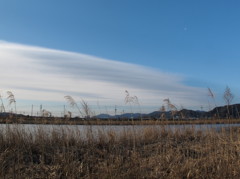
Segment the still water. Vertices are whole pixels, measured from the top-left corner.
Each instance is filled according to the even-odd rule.
[[[151,128],[159,130],[169,130],[173,131],[187,129],[194,129],[195,131],[199,131],[199,130],[203,131],[214,130],[219,131],[226,128],[233,127],[240,127],[240,124],[206,124],[184,125],[164,125],[166,126],[158,125],[54,125],[36,124],[38,125],[30,124],[0,124],[0,131],[6,131],[7,129],[16,130],[21,130],[25,132],[33,134],[39,132],[40,130],[47,134],[49,134],[54,131],[57,132],[62,132],[66,133],[69,132],[73,133],[72,132],[80,134],[85,135],[90,132],[95,136],[97,136],[100,132],[102,133],[115,132],[116,134],[129,131],[140,132],[145,130]]]

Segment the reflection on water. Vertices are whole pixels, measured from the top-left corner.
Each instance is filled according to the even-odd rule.
[[[153,128],[159,130],[170,130],[172,131],[188,129],[193,129],[196,131],[202,130],[200,131],[214,130],[219,131],[225,128],[234,127],[239,127],[240,125],[240,124],[200,124],[188,125],[190,124],[184,125],[131,125],[53,125],[37,124],[39,125],[31,124],[0,124],[0,130],[2,131],[6,131],[6,129],[10,129],[14,130],[15,129],[22,130],[28,133],[32,133],[32,134],[36,133],[40,130],[47,134],[53,132],[51,131],[60,132],[73,132],[85,135],[91,131],[91,132],[94,136],[98,136],[99,132],[106,133],[114,131],[116,134],[129,131],[140,132],[146,129]]]

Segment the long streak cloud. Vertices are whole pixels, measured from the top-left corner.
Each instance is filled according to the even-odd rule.
[[[104,59],[88,55],[83,54],[50,49],[1,41],[0,44],[0,73],[1,77],[0,86],[0,90],[12,90],[18,99],[29,100],[56,101],[63,101],[64,95],[71,95],[76,98],[91,101],[99,100],[104,104],[124,104],[124,91],[128,90],[130,94],[138,96],[143,105],[161,105],[164,98],[169,98],[178,105],[182,105],[188,107],[195,106],[199,106],[203,104],[204,93],[204,89],[188,86],[184,84],[184,77],[169,73],[162,72],[158,70],[139,65]]]

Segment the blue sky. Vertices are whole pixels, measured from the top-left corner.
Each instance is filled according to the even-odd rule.
[[[91,102],[98,100],[103,104],[116,105],[122,105],[121,100],[124,96],[124,90],[128,89],[133,95],[138,95],[143,104],[151,104],[157,107],[163,104],[162,100],[169,97],[176,105],[195,108],[201,108],[198,106],[207,106],[207,86],[215,92],[218,105],[225,104],[221,97],[227,84],[235,95],[234,102],[239,102],[240,94],[240,85],[238,81],[239,73],[240,59],[240,20],[240,2],[236,1],[207,0],[160,0],[130,0],[115,1],[105,0],[92,0],[86,1],[76,0],[66,1],[60,0],[42,1],[24,0],[0,0],[0,46],[2,66],[8,71],[15,71],[11,67],[6,65],[7,61],[16,64],[15,74],[8,76],[4,70],[1,74],[11,81],[11,85],[6,82],[0,83],[1,91],[11,90],[16,93],[16,98],[34,101],[41,100],[61,101],[60,96],[67,93],[76,97],[87,99]],[[22,79],[26,79],[30,83],[18,84]],[[110,101],[106,102],[107,94],[102,92],[96,93],[98,91],[108,91],[108,97]],[[75,80],[85,85],[76,86]],[[50,99],[51,91],[56,96]],[[23,92],[31,93],[30,98]],[[62,86],[65,82],[69,87]],[[62,81],[57,80],[61,76]]]

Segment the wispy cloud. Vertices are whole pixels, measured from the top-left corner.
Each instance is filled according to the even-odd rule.
[[[124,98],[124,91],[127,89],[133,94],[138,96],[143,105],[161,105],[164,98],[169,98],[177,104],[186,106],[186,107],[202,105],[205,93],[204,89],[188,86],[183,83],[185,79],[184,77],[174,74],[162,72],[157,70],[139,65],[104,59],[92,56],[82,54],[24,45],[2,41],[0,43],[0,74],[1,78],[0,85],[0,90],[12,90],[18,99],[31,100],[60,101],[64,101],[63,96],[68,95],[78,98],[82,98],[91,101],[101,100],[101,103],[116,104],[123,104]]]

